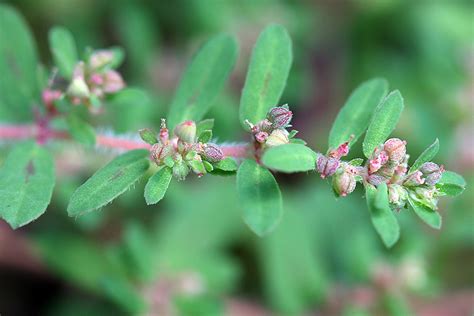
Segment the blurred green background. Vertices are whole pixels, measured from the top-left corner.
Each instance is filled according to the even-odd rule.
[[[102,210],[76,219],[68,217],[65,210],[71,193],[100,166],[110,160],[110,153],[84,150],[76,146],[56,148],[58,182],[49,209],[39,220],[15,232],[0,222],[0,315],[13,315],[248,315],[470,315],[474,310],[474,120],[474,1],[346,0],[295,1],[213,0],[138,1],[64,0],[5,0],[23,15],[34,33],[43,63],[52,66],[46,32],[56,24],[71,29],[81,49],[123,46],[128,57],[121,69],[128,86],[144,88],[143,103],[119,102],[96,123],[120,132],[133,132],[142,127],[158,127],[160,117],[165,115],[181,73],[193,53],[208,38],[220,32],[235,34],[240,42],[240,56],[230,81],[207,117],[216,119],[214,134],[221,141],[246,141],[238,120],[238,105],[252,46],[261,30],[269,23],[280,23],[288,29],[294,44],[294,62],[282,101],[289,104],[295,114],[293,125],[312,148],[325,152],[330,125],[352,89],[370,77],[384,77],[404,95],[406,108],[394,135],[407,140],[409,153],[415,158],[438,136],[442,147],[435,161],[463,175],[468,183],[467,191],[456,199],[443,198],[440,208],[444,223],[441,231],[433,231],[406,210],[398,214],[402,228],[401,240],[392,250],[385,249],[371,225],[361,190],[344,199],[335,199],[329,185],[315,174],[276,175],[284,196],[285,216],[276,231],[263,239],[255,237],[242,221],[233,177],[190,179],[184,183],[173,183],[164,201],[155,206],[146,207],[142,194],[145,180]],[[352,155],[361,156],[360,146],[356,146]]]

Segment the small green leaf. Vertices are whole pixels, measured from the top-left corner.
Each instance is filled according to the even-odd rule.
[[[437,153],[439,149],[439,141],[440,140],[436,139],[433,144],[430,145],[416,160],[411,167],[410,170],[411,171],[417,170],[419,168],[426,162],[430,161],[434,158]]]
[[[454,172],[448,171],[444,171],[441,178],[437,185],[436,185],[440,192],[450,196],[456,196],[460,194],[465,190],[466,184],[464,178],[460,175]]]
[[[38,62],[37,49],[31,33],[25,21],[18,13],[15,9],[8,5],[0,4],[0,97],[0,114],[2,121],[19,120],[31,119],[32,115],[31,109],[33,105],[40,103],[40,89],[37,76],[38,66]]]
[[[349,161],[349,163],[350,165],[355,166],[361,166],[364,161],[362,158],[356,158]]]
[[[380,236],[386,247],[391,247],[399,240],[400,230],[398,222],[392,210],[389,205],[387,185],[383,183],[376,188],[370,184],[366,184],[365,188],[366,190],[366,197],[372,223]]]
[[[229,172],[234,171],[236,171],[238,167],[236,162],[233,158],[229,157],[227,157],[222,160],[218,162],[213,164],[214,169],[216,169]]]
[[[153,175],[149,180],[145,187],[144,195],[147,205],[155,204],[159,202],[164,196],[167,190],[169,185],[172,178],[172,172],[171,168],[167,167],[163,167],[163,168]]]
[[[358,139],[366,130],[369,125],[372,116],[376,108],[384,97],[388,94],[388,82],[384,79],[376,78],[365,82],[360,85],[353,91],[344,105],[339,112],[332,126],[329,136],[329,148],[333,149],[337,147],[350,139],[351,135],[355,137],[351,140],[350,145],[354,144]]]
[[[142,140],[151,145],[158,143],[157,135],[158,134],[149,128],[139,129],[139,133]]]
[[[212,172],[214,169],[213,165],[209,162],[204,160],[202,161],[205,168],[207,172]]]
[[[69,216],[78,216],[102,207],[109,203],[124,192],[145,174],[149,167],[149,151],[141,149],[131,151],[117,157],[102,168],[98,170],[95,174],[76,190],[72,196],[67,209]]]
[[[290,140],[289,138],[289,142],[292,144],[296,144],[305,145],[308,143],[302,139],[296,138],[291,138]]]
[[[69,132],[74,139],[80,143],[86,145],[91,146],[95,145],[96,140],[96,136],[95,131],[93,127],[83,120],[77,115],[71,114],[66,119],[67,124]]]
[[[257,235],[262,236],[273,230],[279,222],[283,213],[281,193],[277,183],[270,171],[259,165],[254,160],[246,159],[240,166],[237,173],[237,190],[240,202],[243,212],[243,218],[246,223]]]
[[[288,173],[295,172],[299,172],[313,170],[315,169],[316,157],[316,153],[309,148],[301,144],[285,144],[267,149],[262,157],[262,161],[265,166],[269,168]]]
[[[409,202],[411,206],[414,211],[418,216],[421,219],[427,224],[433,228],[437,229],[441,229],[442,219],[440,215],[437,211],[433,210],[422,204],[417,202],[411,198],[409,196]]]
[[[36,219],[45,212],[47,207],[50,202],[55,182],[54,162],[50,153],[45,149],[32,142],[28,142],[16,145],[9,154],[0,169],[0,217],[9,223],[12,228],[17,228],[27,224]]]
[[[199,142],[205,143],[209,142],[212,138],[212,131],[210,130],[204,130],[200,135],[198,139]]]
[[[77,48],[72,34],[66,28],[60,27],[55,27],[49,31],[49,41],[50,49],[52,53],[54,62],[58,68],[60,74],[67,79],[71,79],[73,74],[74,68],[78,60]]]
[[[212,105],[215,99],[223,87],[235,63],[238,53],[238,47],[236,41],[232,36],[221,34],[208,41],[198,52],[190,63],[182,77],[171,105],[168,117],[168,124],[171,129],[178,124],[186,120],[191,120],[198,121],[205,115]]]
[[[125,59],[125,53],[122,47],[113,47],[109,49],[113,52],[113,58],[110,64],[110,67],[115,69],[116,68],[117,68],[122,64],[124,59]]]
[[[202,161],[194,160],[192,160],[188,162],[189,165],[195,174],[202,175],[206,173],[206,169]]]
[[[284,27],[279,25],[270,25],[261,33],[252,51],[252,55],[240,101],[240,108],[239,115],[241,123],[244,128],[249,129],[243,121],[248,120],[253,123],[257,123],[265,118],[268,110],[277,105],[285,87],[292,62],[292,45],[290,37]]]
[[[399,91],[395,90],[388,95],[378,106],[373,116],[365,137],[363,144],[363,149],[364,155],[368,158],[372,155],[375,148],[383,143],[389,136],[395,128],[399,120],[404,107],[403,99]]]
[[[197,125],[196,134],[199,138],[200,134],[207,130],[212,130],[214,126],[214,119],[207,119],[200,121]]]

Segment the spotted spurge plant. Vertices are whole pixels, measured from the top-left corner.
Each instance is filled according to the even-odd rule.
[[[39,64],[34,42],[27,27],[19,15],[4,4],[0,8],[0,138],[9,151],[0,168],[0,216],[14,228],[28,224],[44,213],[50,201],[55,183],[54,144],[58,142],[75,142],[89,147],[110,148],[120,154],[93,175],[75,191],[70,200],[67,213],[74,217],[97,210],[110,203],[140,179],[151,174],[145,187],[144,196],[147,204],[155,204],[163,200],[171,180],[181,181],[192,176],[202,177],[236,174],[236,187],[245,223],[259,236],[269,233],[276,227],[283,215],[282,195],[273,173],[305,172],[309,177],[331,178],[332,188],[337,197],[344,197],[353,192],[359,182],[363,186],[373,225],[387,247],[394,245],[400,236],[397,213],[410,207],[425,223],[438,230],[441,226],[441,218],[437,210],[438,198],[445,195],[456,196],[465,189],[463,177],[432,162],[440,144],[437,139],[416,160],[410,161],[405,140],[390,138],[404,107],[404,101],[398,89],[390,92],[386,80],[377,78],[362,83],[351,95],[340,111],[332,127],[326,152],[316,152],[303,140],[297,137],[297,130],[293,129],[291,108],[280,99],[286,84],[292,61],[292,44],[287,32],[281,25],[270,25],[262,31],[254,47],[240,101],[240,121],[243,129],[249,133],[248,142],[217,143],[213,135],[213,120],[205,116],[227,81],[238,55],[238,45],[231,35],[219,35],[207,41],[196,54],[183,74],[170,107],[169,115],[152,127],[144,126],[133,139],[101,134],[87,121],[93,116],[104,115],[113,96],[133,94],[117,70],[125,55],[120,48],[97,50],[88,49],[79,55],[72,33],[58,26],[50,31],[49,42],[55,66],[49,73]],[[362,145],[364,157],[345,161],[350,150],[365,133]],[[134,105],[130,96],[130,106]]]

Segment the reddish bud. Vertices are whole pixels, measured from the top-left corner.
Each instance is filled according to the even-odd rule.
[[[220,147],[215,144],[211,143],[207,143],[204,148],[203,157],[204,155],[205,160],[206,160],[213,163],[221,161],[224,157],[224,155]]]
[[[433,186],[437,184],[441,178],[444,168],[439,166],[436,164],[432,162],[426,162],[421,166],[419,170],[423,175],[425,180],[425,184],[429,186]]]
[[[125,87],[125,84],[121,76],[118,72],[113,70],[109,70],[104,74],[103,79],[103,89],[105,93],[115,93],[121,90]]]
[[[384,177],[384,176],[376,174],[372,174],[368,176],[367,181],[371,184],[375,186],[377,186],[383,183],[385,183],[387,182],[387,178]]]
[[[150,150],[151,159],[158,165],[164,164],[163,163],[164,159],[172,153],[172,149],[170,146],[161,144],[162,143],[156,143],[154,144],[153,144]]]
[[[321,154],[319,154],[316,162],[316,166],[318,171],[323,179],[329,176],[332,176],[337,170],[340,164],[340,162],[337,158],[327,157]]]
[[[268,136],[269,136],[267,132],[257,132],[255,135],[255,140],[259,143],[265,143],[266,139],[267,141]]]
[[[406,141],[403,141],[397,138],[391,138],[384,143],[384,150],[387,154],[389,158],[390,161],[398,163],[401,163],[404,159],[406,155]]]
[[[423,174],[421,171],[416,171],[413,173],[409,174],[404,182],[404,185],[409,186],[418,186],[424,184],[425,180],[425,179],[422,178]]]
[[[110,63],[113,61],[114,55],[113,51],[109,50],[99,50],[97,51],[96,51],[91,55],[89,60],[89,64],[91,68],[96,69],[101,68]]]
[[[386,152],[382,150],[382,151],[379,152],[375,154],[375,157],[369,161],[369,164],[368,169],[370,174],[377,172],[381,167],[387,163],[389,158]]]
[[[46,89],[42,92],[42,98],[43,102],[47,108],[52,109],[54,106],[54,101],[60,99],[62,95],[62,93],[60,90],[56,90]]]
[[[270,109],[267,115],[267,119],[271,122],[273,127],[276,128],[283,128],[287,126],[291,121],[293,113],[287,108],[282,106],[283,107],[274,107]]]

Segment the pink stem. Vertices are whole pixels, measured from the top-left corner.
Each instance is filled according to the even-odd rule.
[[[4,139],[17,140],[22,139],[37,138],[40,131],[35,125],[0,125],[0,140]],[[113,148],[125,150],[142,149],[149,149],[150,145],[140,141],[136,141],[117,137],[101,135],[97,135],[96,142],[98,146],[108,148]],[[240,144],[236,145],[221,145],[225,157],[243,158],[248,156],[249,149],[248,144]],[[48,139],[70,139],[70,136],[66,132],[48,129],[47,131],[42,130],[42,136]]]

